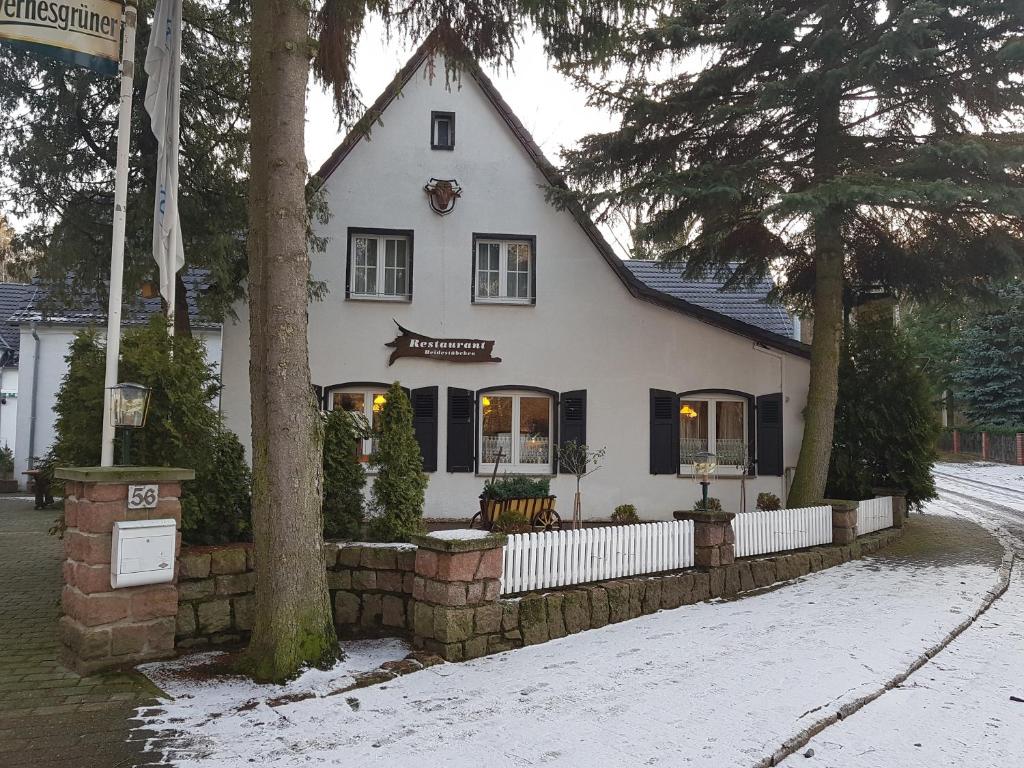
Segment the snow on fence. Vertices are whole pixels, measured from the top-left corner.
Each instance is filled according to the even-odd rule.
[[[857,511],[857,534],[862,535],[893,526],[893,497],[886,496],[859,501]]]
[[[504,562],[501,595],[691,567],[694,560],[693,521],[671,521],[620,526],[515,534],[509,535],[504,551]]]
[[[832,506],[818,506],[805,508],[770,510],[761,510],[737,514],[732,523],[735,534],[735,555],[741,557],[764,554],[832,543]]]

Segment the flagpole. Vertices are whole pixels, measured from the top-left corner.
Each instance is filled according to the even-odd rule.
[[[123,290],[123,272],[130,135],[133,90],[135,42],[137,18],[136,0],[126,0],[124,10],[124,32],[122,41],[120,98],[118,124],[113,224],[106,344],[101,459],[101,466],[113,466],[114,428],[111,417],[111,387],[117,385]]]

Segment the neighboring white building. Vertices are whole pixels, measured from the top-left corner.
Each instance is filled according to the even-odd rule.
[[[23,472],[32,467],[35,459],[45,455],[55,439],[55,416],[53,409],[61,382],[67,371],[66,355],[76,334],[87,328],[97,328],[101,339],[105,337],[106,313],[94,302],[83,301],[73,308],[52,306],[44,286],[22,286],[29,290],[18,309],[6,315],[8,332],[13,328],[19,349],[18,364],[13,377],[17,389],[15,410],[10,419],[5,405],[0,407],[0,444],[10,432],[15,458],[15,477],[24,483]],[[185,276],[194,336],[204,342],[208,361],[219,369],[221,354],[221,330],[219,324],[200,322],[194,298],[196,283],[203,274],[194,272]],[[137,296],[124,308],[123,326],[144,324],[152,315],[161,311],[160,299],[143,299]],[[8,373],[4,368],[5,393]]]
[[[20,359],[19,350],[19,330],[17,326],[6,322],[8,318],[27,304],[35,290],[34,286],[27,284],[2,282],[0,286],[0,447],[7,446],[14,452],[16,445],[17,415],[18,407],[18,384]]]
[[[546,202],[544,188],[559,181],[556,173],[485,75],[474,66],[448,87],[442,61],[431,70],[432,35],[317,174],[332,218],[317,233],[328,239],[327,252],[313,256],[313,279],[327,282],[329,296],[309,306],[310,364],[314,383],[322,387],[325,407],[360,410],[371,418],[388,383],[397,380],[411,390],[417,434],[429,476],[425,511],[428,517],[469,517],[501,451],[501,472],[551,476],[563,518],[570,514],[575,480],[558,472],[553,448],[572,437],[608,450],[600,470],[584,481],[584,516],[606,518],[617,504],[633,503],[643,518],[669,518],[673,510],[691,507],[701,493],[687,458],[702,447],[716,452],[724,465],[710,491],[729,509],[752,508],[760,490],[786,496],[788,471],[798,460],[809,371],[809,347],[793,339],[793,322],[782,310],[762,304],[760,295],[723,293],[708,282],[688,282],[654,264],[621,261],[581,209],[558,210]],[[248,312],[243,304],[224,328],[223,405],[227,423],[247,445],[250,437]],[[413,332],[393,347],[399,327]]]

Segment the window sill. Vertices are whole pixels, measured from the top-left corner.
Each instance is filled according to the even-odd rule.
[[[535,302],[531,299],[512,299],[486,298],[476,297],[473,301],[474,304],[481,305],[512,306],[527,306],[525,307],[535,306]]]
[[[510,475],[531,477],[548,478],[552,478],[558,476],[549,468],[544,471],[531,471],[513,470],[499,471],[497,477],[507,476]],[[478,470],[474,475],[478,478],[485,478],[489,479],[493,476],[491,471],[483,472]]]
[[[360,294],[350,294],[345,298],[355,301],[371,301],[407,303],[411,303],[412,299],[411,295],[396,296],[386,295]]]

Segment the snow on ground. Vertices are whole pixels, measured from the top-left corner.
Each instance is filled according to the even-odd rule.
[[[1002,768],[1024,764],[1024,539],[1009,542],[1018,554],[1008,591],[969,629],[904,683],[842,722],[820,733],[807,745],[816,752],[812,761],[803,757],[804,749],[781,764],[785,766],[831,766],[846,768],[965,766],[972,768]],[[956,513],[998,529],[1005,538],[1007,521],[1015,522],[1008,529],[1019,532],[1019,520],[984,509],[984,503],[996,503],[1009,509],[1024,509],[1024,468],[1001,465],[944,464],[937,467],[937,480],[948,495],[926,506],[926,513]],[[949,488],[978,500],[981,504],[948,494]]]
[[[156,679],[175,699],[142,719],[162,737],[185,734],[170,756],[180,768],[233,768],[255,764],[285,768],[310,765],[478,768],[512,766],[748,766],[777,749],[782,742],[821,717],[821,707],[833,708],[870,692],[904,669],[973,611],[996,581],[995,564],[982,559],[942,565],[882,555],[817,573],[775,590],[735,601],[687,606],[540,645],[464,663],[436,666],[371,688],[274,707],[263,704],[237,709],[255,696],[251,687],[236,681],[223,686],[183,684],[170,674]]]

